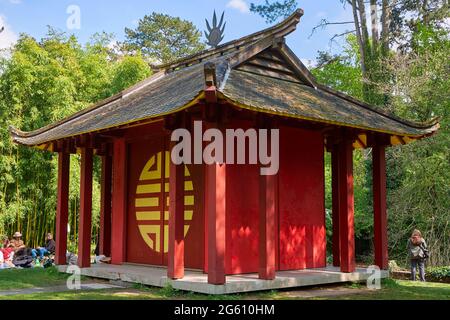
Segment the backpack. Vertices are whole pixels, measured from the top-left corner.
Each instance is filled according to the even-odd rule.
[[[422,242],[420,245],[421,246],[419,246],[423,253],[423,257],[424,259],[428,259],[430,255],[429,250],[424,247]]]
[[[54,260],[52,259],[47,259],[44,264],[43,267],[46,268],[52,267],[54,264]]]
[[[32,262],[33,264],[33,260],[32,256],[25,255],[21,255],[13,258],[13,263],[16,267],[27,268],[31,268]]]
[[[23,248],[16,251],[18,252],[15,252],[14,257],[25,256],[32,256],[32,249],[28,248]]]

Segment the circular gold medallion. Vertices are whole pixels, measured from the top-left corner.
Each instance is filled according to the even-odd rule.
[[[166,151],[163,158],[163,151],[151,156],[142,170],[136,190],[135,199],[135,207],[136,219],[141,236],[150,249],[156,252],[168,253],[168,231],[169,209],[169,183],[170,153]],[[193,210],[194,203],[193,184],[189,170],[185,165],[185,196],[184,203],[185,207],[184,216],[184,237],[188,234],[194,211]],[[164,236],[163,247],[161,251],[161,237]]]

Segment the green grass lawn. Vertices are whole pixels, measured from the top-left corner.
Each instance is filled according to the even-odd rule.
[[[50,268],[46,269],[40,268],[33,268],[31,269],[12,269],[0,270],[0,291],[24,289],[36,287],[47,286],[51,286],[63,284],[69,275],[61,273],[55,268]]]
[[[404,280],[385,279],[382,283],[382,288],[379,290],[368,290],[364,292],[353,295],[346,295],[334,297],[331,299],[340,300],[415,300],[450,300],[450,284],[426,282],[415,282]],[[314,298],[318,300],[322,298]]]
[[[145,299],[156,300],[168,299],[181,300],[195,300],[199,299],[220,300],[266,299],[285,300],[283,299],[341,300],[428,300],[433,299],[450,300],[450,284],[425,282],[426,283],[387,279],[382,282],[382,290],[367,290],[363,284],[348,284],[340,286],[334,286],[332,290],[337,290],[338,295],[328,296],[321,296],[320,291],[330,289],[326,286],[314,288],[305,288],[310,294],[316,292],[318,296],[310,297],[302,297],[303,289],[272,291],[255,293],[224,295],[207,295],[192,293],[188,293],[172,289],[171,287],[159,288],[136,285],[131,288],[123,288],[106,290],[45,293],[36,293],[23,295],[5,296],[0,296],[0,300],[131,300],[141,300]],[[60,273],[54,268],[45,269],[38,268],[25,270],[0,270],[0,291],[23,289],[35,287],[54,286],[64,284],[69,275]],[[83,278],[83,281],[92,282],[89,278]],[[343,293],[339,295],[340,288]]]

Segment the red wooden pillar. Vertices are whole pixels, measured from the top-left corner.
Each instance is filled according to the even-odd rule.
[[[225,231],[226,199],[226,164],[213,164],[211,165],[205,165],[206,177],[205,185],[206,197],[206,211],[208,227],[208,283],[217,285],[225,283],[225,245],[226,235]]]
[[[353,160],[352,156],[353,152],[353,140],[346,136],[339,147],[339,224],[340,246],[340,262],[341,272],[351,272],[355,271],[355,255],[354,226],[354,202],[353,179]]]
[[[112,160],[111,156],[107,155],[103,155],[101,158],[102,162],[101,173],[101,192],[100,215],[100,231],[99,248],[100,254],[104,255],[108,257],[111,255],[111,199],[112,185],[111,187],[112,179]]]
[[[374,211],[374,238],[375,260],[375,264],[384,270],[388,269],[388,253],[387,230],[386,190],[386,171],[385,150],[385,146],[377,144],[372,148],[373,160],[373,189]]]
[[[115,138],[113,145],[113,178],[112,221],[111,254],[112,264],[122,264],[125,260],[125,248],[126,226],[127,200],[127,148],[125,138]]]
[[[81,147],[81,164],[80,187],[80,211],[78,237],[78,264],[80,268],[90,267],[90,258],[91,236],[92,199],[92,184],[93,162],[93,150],[86,147]]]
[[[332,146],[331,154],[332,176],[332,248],[333,262],[333,266],[340,266],[340,250],[339,219],[339,148],[337,144]]]
[[[275,228],[276,222],[276,205],[277,175],[272,175],[268,176],[260,176],[259,179],[259,236],[259,279],[271,280],[275,279],[275,270],[276,256],[275,252],[276,240],[276,232]]]
[[[58,152],[58,169],[57,202],[56,225],[56,238],[55,261],[56,265],[66,265],[67,238],[68,212],[69,188],[70,157],[70,154],[62,152]]]
[[[175,279],[180,279],[184,277],[184,164],[177,165],[170,161],[169,190],[169,197],[170,201],[169,206],[169,235],[168,258],[168,267],[167,272],[168,278]],[[171,142],[171,150],[178,143],[174,142]]]

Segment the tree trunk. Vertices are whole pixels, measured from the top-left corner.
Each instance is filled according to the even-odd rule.
[[[369,44],[369,37],[367,25],[367,19],[365,7],[364,0],[358,0],[358,5],[359,15],[361,27],[361,32],[364,49],[366,53],[368,52]]]
[[[386,55],[389,49],[389,38],[391,13],[389,4],[389,0],[383,0],[382,3],[382,14],[381,19],[382,27],[381,42],[381,46],[383,53],[383,55]]]
[[[362,39],[361,29],[358,16],[356,0],[351,0],[352,9],[355,27],[357,40],[359,45],[361,65],[361,69],[363,78],[364,79],[366,75],[366,65],[365,60],[366,62],[366,56],[364,48],[363,37]]]
[[[372,38],[372,53],[375,54],[378,50],[378,44],[379,36],[378,23],[377,0],[370,0],[371,10],[371,18]]]

